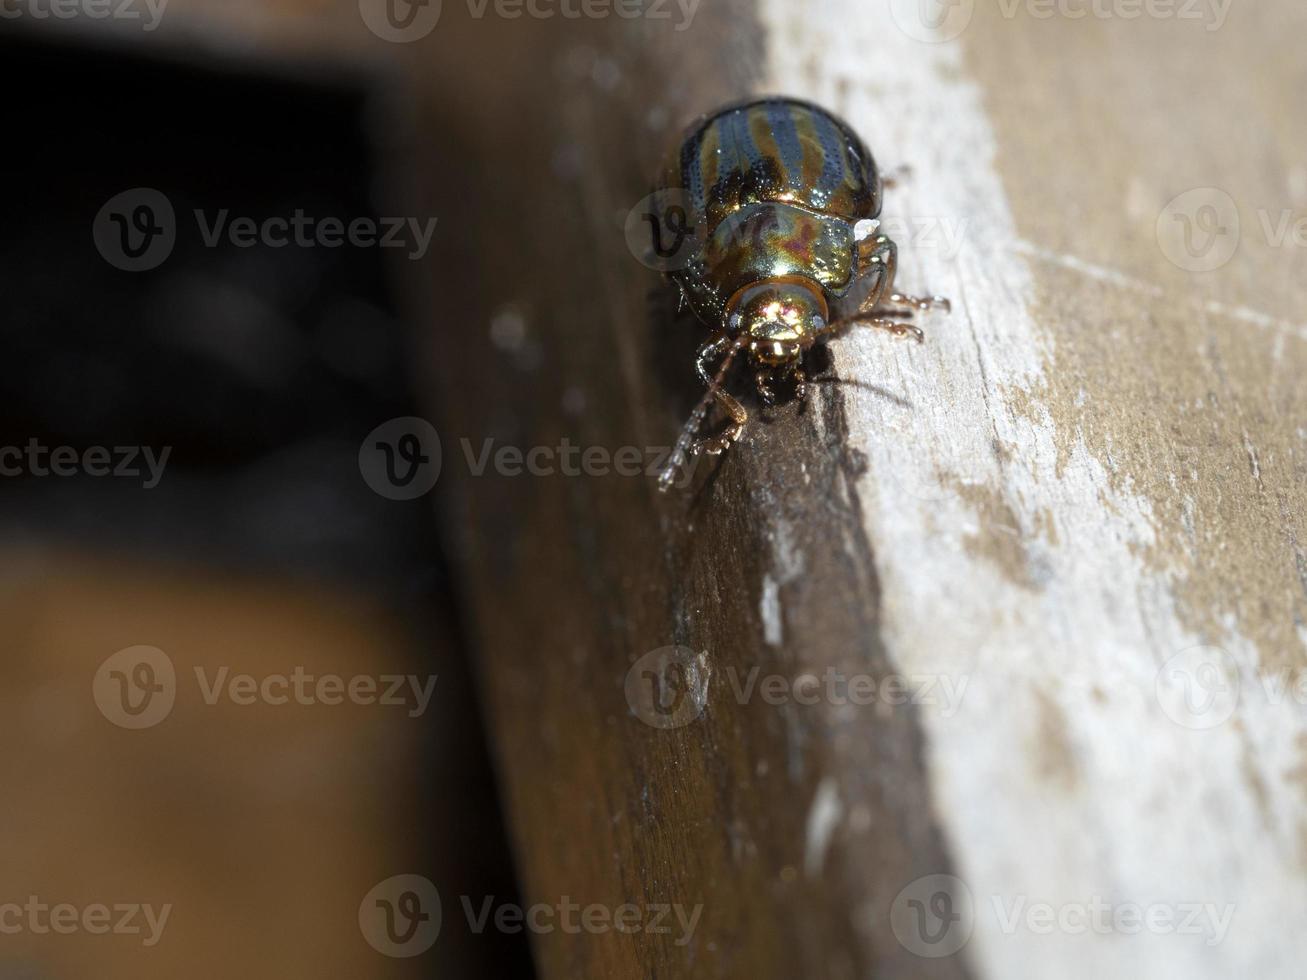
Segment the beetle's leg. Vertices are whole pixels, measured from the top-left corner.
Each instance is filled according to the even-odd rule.
[[[715,397],[733,420],[719,436],[695,441],[690,449],[693,455],[707,454],[712,455],[719,455],[731,446],[740,436],[749,417],[746,409],[732,396],[719,389],[715,393]]]
[[[709,440],[702,440],[694,444],[693,453],[707,452],[717,455],[739,436],[749,415],[739,401],[720,387],[725,374],[734,356],[743,346],[743,342],[723,333],[713,338],[701,347],[696,356],[697,371],[713,397],[732,418],[732,423],[719,437]],[[724,355],[726,359],[718,368],[716,376],[709,373],[709,362]]]
[[[897,247],[887,236],[882,235],[859,244],[859,275],[878,274],[882,277],[875,287],[871,289],[858,312],[859,316],[870,315],[883,319],[888,319],[897,316],[911,316],[937,309],[951,313],[951,302],[942,296],[916,297],[894,291],[893,286],[897,268]]]
[[[894,272],[896,268],[897,246],[887,235],[879,234],[864,238],[856,243],[858,255],[858,277],[861,278],[878,269],[888,276],[886,287],[891,285]]]
[[[755,378],[756,386],[765,405],[769,407],[774,406],[776,401],[775,393],[771,386],[773,380],[773,375],[771,370],[761,370],[756,373]]]
[[[876,275],[877,280],[868,293],[858,313],[866,313],[878,304],[881,298],[892,291],[897,265],[897,246],[887,235],[872,236],[858,243],[858,279]]]
[[[913,338],[919,343],[924,342],[924,334],[922,330],[913,324],[872,314],[858,314],[849,318],[847,322],[862,324],[887,331],[896,336]]]
[[[887,306],[906,310],[913,312],[926,312],[935,309],[939,309],[946,313],[951,313],[951,303],[947,298],[939,296],[923,297],[915,297],[895,292],[887,296],[883,301]]]
[[[701,453],[719,454],[738,438],[748,418],[747,412],[739,402],[720,387],[735,357],[745,344],[743,340],[720,332],[699,348],[696,357],[696,368],[708,389],[689,417],[678,438],[658,479],[659,490],[664,493],[674,484],[677,470],[686,462],[687,454],[697,455]],[[695,441],[694,438],[714,400],[720,402],[732,419],[732,424],[719,436],[713,439]],[[708,366],[713,357],[725,355],[715,374],[709,374]]]
[[[875,312],[860,312],[844,319],[832,322],[816,335],[819,340],[826,340],[842,332],[850,326],[860,324],[885,330],[897,336],[915,338],[919,344],[924,341],[924,332],[913,324],[883,316]]]
[[[744,341],[722,332],[716,335],[699,348],[696,357],[696,367],[700,377],[710,390],[706,398],[715,399],[731,417],[732,421],[722,433],[715,437],[694,442],[689,450],[695,455],[705,453],[714,455],[722,453],[739,437],[748,419],[748,413],[739,401],[721,388],[722,381],[735,355],[744,345]],[[726,359],[719,365],[715,376],[708,371],[710,362],[724,355]]]
[[[696,353],[696,370],[706,387],[713,388],[715,384],[714,375],[709,371],[709,366],[712,361],[726,354],[736,343],[732,337],[723,331],[715,334],[699,347]]]
[[[800,401],[805,400],[807,393],[807,384],[808,380],[805,370],[800,366],[796,366],[793,372],[793,376],[795,381],[795,398]]]
[[[748,419],[748,413],[741,404],[731,396],[719,391],[716,397],[734,420],[721,434],[714,437],[698,440],[689,448],[692,455],[719,455],[726,451],[740,436]]]

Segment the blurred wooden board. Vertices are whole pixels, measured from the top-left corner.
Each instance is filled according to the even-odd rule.
[[[374,167],[373,147],[392,138],[380,123],[385,82],[300,25],[324,4],[241,5],[176,2],[153,31],[98,2],[48,17],[4,20],[0,60],[14,89],[42,80],[6,119],[17,153],[8,157],[9,197],[1,322],[14,365],[4,383],[0,604],[7,641],[0,677],[0,731],[12,748],[1,764],[0,832],[10,844],[0,862],[0,975],[7,979],[90,976],[381,976],[510,974],[527,960],[523,938],[467,926],[459,899],[513,901],[512,876],[429,504],[390,500],[359,468],[360,443],[380,422],[415,410],[381,250],[201,244],[193,213],[289,217],[295,208],[344,222],[378,213],[388,182]],[[125,274],[88,234],[105,201],[139,185],[171,198],[180,246],[158,270]],[[144,645],[172,659],[181,688],[173,711],[146,731],[121,731],[96,708],[105,659]],[[394,875],[426,875],[448,904],[438,942],[418,959],[388,959],[369,945],[382,907],[364,896]],[[435,684],[424,712],[374,705],[289,703],[277,677],[296,672],[362,680],[402,672]],[[81,909],[136,902],[170,909],[159,942],[142,942],[139,914],[132,935],[49,931],[50,908]],[[249,686],[267,676],[273,702],[207,704],[193,668]],[[391,50],[363,27],[356,7],[334,5],[348,47]],[[52,454],[126,462],[118,477],[48,468]],[[144,484],[124,478],[146,458],[159,463]],[[118,662],[108,684],[134,683],[135,669]],[[22,459],[24,447],[65,447]],[[115,93],[109,101],[87,99],[89,89]],[[32,898],[39,922],[20,909]]]
[[[359,906],[372,887],[398,873],[425,874],[452,896],[486,881],[471,845],[481,837],[451,807],[431,805],[433,783],[451,798],[470,782],[462,767],[469,739],[449,701],[459,691],[458,678],[439,677],[424,710],[331,697],[317,701],[317,678],[432,672],[407,623],[366,596],[151,564],[101,560],[83,553],[26,551],[7,554],[0,608],[5,634],[0,733],[8,750],[0,763],[0,836],[9,843],[0,859],[4,934],[0,946],[0,974],[16,977],[396,977],[476,973],[490,951],[452,916],[425,959],[388,959],[371,946],[359,923]],[[101,685],[100,666],[118,651],[144,645],[161,650],[174,667],[173,701],[146,702],[134,686],[128,701],[146,706],[147,728],[119,728],[115,687]],[[140,905],[129,921],[116,911],[107,923],[51,929],[51,908],[63,905],[77,910]],[[271,689],[274,701],[224,684],[242,675],[292,677],[298,668],[308,687]],[[26,912],[29,899],[45,907]]]

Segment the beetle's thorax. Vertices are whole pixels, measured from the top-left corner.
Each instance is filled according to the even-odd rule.
[[[727,331],[735,336],[747,336],[749,357],[755,364],[773,366],[797,361],[814,342],[829,320],[828,307],[820,286],[802,276],[785,276],[763,280],[740,289],[727,301]]]

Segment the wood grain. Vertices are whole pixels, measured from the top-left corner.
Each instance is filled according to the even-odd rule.
[[[963,708],[954,718],[923,715],[944,834],[975,900],[976,932],[967,952],[975,970],[990,976],[1226,976],[1250,971],[1290,976],[1301,946],[1273,929],[1274,909],[1302,907],[1301,700],[1287,693],[1302,671],[1302,359],[1302,248],[1270,246],[1258,210],[1292,211],[1301,122],[1268,94],[1298,71],[1289,42],[1303,17],[1281,4],[1231,8],[1227,20],[1010,18],[984,4],[954,43],[929,46],[888,33],[844,103],[854,122],[904,148],[919,177],[893,204],[914,223],[952,215],[966,222],[962,246],[952,260],[940,246],[909,250],[908,272],[961,300],[959,314],[924,351],[887,351],[863,338],[835,349],[839,372],[880,378],[915,404],[909,412],[849,389],[850,442],[871,460],[862,499],[882,578],[885,642],[900,669],[969,676]],[[1167,202],[1193,188],[1214,188],[1237,202],[1243,236],[1229,264],[1202,274],[1178,268]],[[1164,910],[1203,905],[1196,933],[1053,930],[1046,938],[999,915],[1020,900],[1067,910],[1103,902]],[[780,79],[837,100],[847,77],[818,68],[812,52],[844,65],[873,40],[846,27],[800,34],[811,47],[780,51]],[[1246,68],[1251,84],[1226,89],[1206,69],[1213,62]]]
[[[1035,16],[1041,5],[975,5],[961,34],[943,44],[915,39],[885,2],[706,4],[683,33],[654,21],[472,19],[448,10],[420,65],[428,144],[416,150],[444,241],[415,300],[431,329],[424,357],[445,442],[444,517],[459,552],[528,901],[702,905],[694,935],[541,933],[533,938],[544,977],[1291,976],[1303,949],[1283,923],[1303,910],[1303,705],[1277,684],[1301,669],[1304,619],[1302,249],[1265,242],[1257,210],[1303,207],[1302,120],[1293,100],[1304,15],[1287,2],[1233,5],[1222,19]],[[953,296],[955,316],[929,322],[922,348],[857,334],[837,343],[812,400],[767,413],[720,465],[700,467],[690,490],[660,499],[648,478],[476,475],[462,446],[665,446],[696,396],[689,361],[697,336],[623,244],[622,224],[680,123],[728,98],[766,90],[813,98],[844,114],[887,164],[914,167],[885,212],[901,231],[903,285]],[[1194,187],[1218,187],[1237,202],[1244,236],[1232,261],[1211,273],[1188,273],[1168,258],[1168,201]],[[685,726],[661,731],[642,722],[624,694],[628,670],[669,644],[691,648],[707,685],[703,713]],[[828,671],[894,683],[865,704],[843,703],[820,686]],[[913,900],[962,915],[939,945],[913,934]],[[754,670],[789,682],[783,703],[737,692]],[[953,906],[933,906],[935,875],[951,876]],[[475,108],[449,96],[475,77]]]

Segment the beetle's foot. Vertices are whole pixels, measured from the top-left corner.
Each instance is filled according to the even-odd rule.
[[[770,371],[758,371],[755,376],[755,381],[757,389],[764,404],[768,407],[773,407],[776,403],[776,397],[775,392],[771,386],[772,376]]]
[[[735,442],[739,439],[744,427],[742,423],[733,423],[717,437],[697,441],[693,445],[691,451],[693,455],[721,455]]]
[[[691,453],[696,456],[702,454],[719,455],[727,450],[740,436],[749,418],[748,412],[737,399],[721,389],[713,389],[717,401],[732,419],[718,436],[696,441],[690,448]]]
[[[842,327],[846,325],[861,324],[884,330],[896,336],[913,338],[919,343],[924,342],[924,332],[914,324],[877,314],[857,314],[837,323],[835,327]]]
[[[947,314],[951,312],[952,307],[949,299],[940,296],[922,297],[915,297],[899,293],[892,293],[885,301],[887,305],[916,312],[927,312],[933,310],[940,310]]]
[[[808,379],[805,370],[801,367],[795,369],[794,373],[795,389],[795,398],[800,401],[806,400],[808,388]]]

